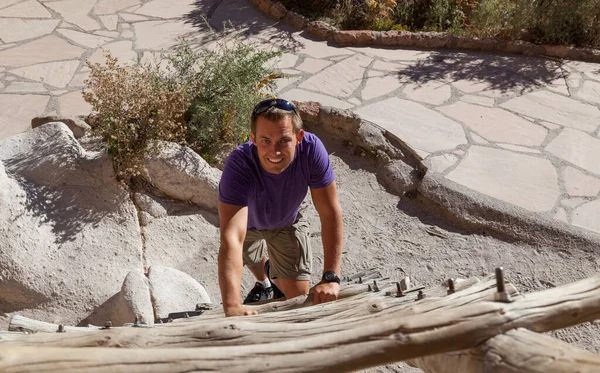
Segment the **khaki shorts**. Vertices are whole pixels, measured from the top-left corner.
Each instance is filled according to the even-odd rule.
[[[268,256],[270,260],[270,274],[271,278],[278,278],[298,280],[310,280],[312,259],[312,255],[309,238],[309,229],[308,224],[299,212],[296,222],[292,225],[284,228],[272,230],[251,230],[247,231],[243,247],[243,261],[244,265],[251,266],[261,262],[263,257]]]

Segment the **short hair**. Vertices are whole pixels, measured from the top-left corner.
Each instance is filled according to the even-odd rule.
[[[300,116],[297,112],[293,111],[288,111],[274,107],[270,107],[270,108],[263,112],[254,116],[251,121],[251,132],[256,135],[256,125],[258,117],[262,117],[270,121],[277,122],[287,117],[291,117],[294,131],[297,134],[302,128],[303,124],[302,120]]]

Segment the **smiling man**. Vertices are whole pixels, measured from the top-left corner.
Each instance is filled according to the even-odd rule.
[[[219,208],[221,241],[219,255],[219,280],[224,310],[227,316],[249,315],[256,314],[255,310],[243,306],[240,292],[243,265],[247,266],[258,281],[243,302],[247,304],[283,296],[290,298],[312,292],[315,304],[334,300],[338,298],[343,232],[341,208],[338,202],[334,175],[325,147],[315,135],[302,129],[302,121],[293,103],[280,99],[270,99],[258,103],[252,113],[250,141],[236,148],[226,160],[219,188]],[[320,217],[324,255],[324,272],[321,281],[310,290],[311,260],[308,225],[301,213],[301,205],[307,193],[310,187],[313,203]]]

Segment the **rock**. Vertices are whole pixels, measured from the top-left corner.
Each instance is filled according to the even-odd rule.
[[[0,303],[5,312],[18,312],[29,317],[41,317],[51,310],[61,322],[72,323],[88,314],[90,309],[117,293],[124,277],[132,270],[142,268],[140,249],[142,245],[136,210],[128,194],[116,181],[110,160],[102,152],[85,152],[65,123],[55,122],[38,127],[32,130],[0,141],[0,162],[3,166],[0,175],[0,241],[2,245],[0,252],[0,276],[4,277],[0,288]]]
[[[194,311],[197,303],[211,303],[210,297],[202,285],[190,276],[183,272],[170,268],[158,265],[154,265],[149,268],[148,277],[150,285],[150,289],[154,303],[156,315],[161,318],[166,318],[169,313],[175,312]]]
[[[270,0],[252,0],[252,1],[263,13],[268,14],[270,9],[274,3],[274,1]]]
[[[162,192],[170,197],[184,201],[189,201],[200,206],[211,209],[216,209],[218,204],[218,186],[222,171],[212,167],[201,157],[188,147],[173,143],[163,142],[159,154],[145,160],[146,175],[151,183]]]
[[[94,325],[104,326],[106,321],[111,321],[113,326],[121,326],[127,323],[135,323],[136,317],[141,324],[154,325],[154,312],[151,300],[149,282],[143,272],[139,271],[131,271],[126,277],[124,281],[120,292],[116,294],[92,312],[93,313],[80,322],[79,326]]]
[[[36,128],[45,124],[53,122],[61,122],[67,125],[73,134],[76,139],[83,137],[85,133],[91,130],[91,127],[84,121],[78,118],[74,117],[65,117],[52,115],[52,116],[35,117],[31,121],[31,127]]]
[[[149,194],[143,191],[138,191],[134,194],[134,198],[136,205],[137,203],[138,208],[152,216],[154,218],[161,218],[167,216],[167,210]]]
[[[378,36],[381,36],[379,32],[372,31],[368,30],[343,30],[335,33],[334,40],[338,43],[345,45],[373,45],[378,38]]]
[[[338,31],[338,29],[334,27],[323,21],[311,21],[306,25],[306,30],[309,34],[325,40],[331,40]]]
[[[340,138],[345,139],[357,133],[361,123],[361,117],[349,110],[339,109],[327,106],[323,106],[319,113],[319,121],[324,129]]]
[[[400,160],[393,160],[379,168],[377,174],[379,180],[384,185],[392,192],[399,195],[403,195],[404,193],[416,190],[420,179],[418,171]]]
[[[309,21],[307,18],[297,13],[288,10],[285,17],[285,22],[289,24],[295,28],[301,30],[305,28]]]
[[[269,16],[277,20],[280,20],[286,17],[287,11],[286,7],[280,2],[275,2],[269,9]]]
[[[303,121],[311,122],[312,123],[316,123],[318,120],[319,113],[321,109],[321,105],[319,102],[309,101],[302,102],[292,101],[298,110],[301,117]]]

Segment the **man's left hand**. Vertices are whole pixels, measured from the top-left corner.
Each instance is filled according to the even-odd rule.
[[[329,283],[324,282],[320,282],[311,289],[308,293],[313,294],[313,300],[314,304],[318,304],[327,302],[337,300],[340,288],[339,284],[335,282]]]

